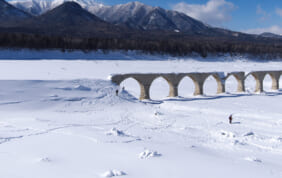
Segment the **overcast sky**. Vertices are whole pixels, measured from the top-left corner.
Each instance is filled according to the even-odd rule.
[[[162,7],[166,9],[172,9],[184,12],[186,14],[202,21],[213,26],[228,28],[233,30],[249,32],[254,33],[260,33],[266,31],[275,33],[282,34],[282,0],[184,0],[180,1],[176,0],[141,0],[139,1],[149,5]],[[102,4],[111,5],[125,3],[130,2],[130,0],[99,0]]]

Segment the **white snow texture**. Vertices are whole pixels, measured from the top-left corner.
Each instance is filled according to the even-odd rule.
[[[131,178],[184,178],[188,177],[201,178],[282,178],[282,109],[282,90],[276,91],[271,91],[271,78],[267,75],[264,81],[265,92],[258,94],[254,94],[255,81],[250,75],[246,80],[246,93],[236,93],[237,81],[233,76],[226,81],[226,94],[216,95],[217,82],[210,76],[204,84],[204,96],[193,97],[193,81],[187,77],[182,80],[179,86],[180,97],[174,98],[167,98],[169,87],[165,80],[161,78],[156,79],[152,84],[150,94],[154,100],[141,102],[137,99],[140,91],[138,83],[133,79],[123,81],[120,88],[107,79],[112,73],[149,72],[203,72],[219,71],[223,72],[238,71],[267,70],[281,70],[282,62],[278,61],[263,62],[242,60],[224,61],[215,58],[213,62],[208,61],[183,58],[176,60],[158,60],[150,61],[151,57],[140,60],[21,60],[0,60],[0,178],[77,178],[112,177],[119,176]],[[228,120],[229,114],[233,114],[233,124],[229,124]],[[120,89],[120,93],[116,97],[115,89]],[[279,85],[282,86],[282,78]]]

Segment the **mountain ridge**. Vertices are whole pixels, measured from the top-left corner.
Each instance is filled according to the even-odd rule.
[[[174,11],[165,9],[158,7],[152,7],[137,1],[111,6],[107,6],[97,3],[93,0],[70,0],[71,2],[75,2],[81,5],[85,9],[96,16],[105,21],[111,23],[115,25],[119,25],[126,26],[131,29],[147,31],[155,31],[162,30],[160,31],[181,32],[189,34],[212,36],[219,36],[223,35],[232,36],[239,36],[243,34],[241,33],[223,29],[215,28],[205,24],[202,22],[192,18],[181,12]],[[17,2],[25,3],[22,2],[40,2],[44,5],[45,0],[30,0],[26,1],[11,1],[12,4],[17,4],[17,7],[21,8]],[[70,1],[68,0],[55,0],[51,2],[52,6],[62,3]],[[49,4],[44,11],[45,13],[51,10],[47,9],[51,9],[51,5]]]
[[[0,0],[0,26],[2,26],[9,27],[14,26],[19,22],[32,17],[31,16],[31,15],[21,10],[16,8],[5,1],[4,0]]]
[[[282,39],[282,36],[278,34],[267,32],[263,32],[265,33],[262,33],[258,36],[269,38],[277,38]]]
[[[95,0],[50,0],[52,1],[44,0],[27,0],[23,1],[13,0],[8,2],[10,3],[10,4],[18,8],[35,16],[38,16],[57,7],[66,2],[75,2],[77,3],[85,9],[87,9],[94,6],[98,8],[104,5],[98,3],[97,4]]]
[[[216,35],[239,36],[244,34],[240,32],[236,32],[229,30],[216,27],[212,27],[198,20],[192,18],[185,14],[181,12],[170,10],[163,9],[159,7],[155,7],[147,5],[138,1],[135,1],[124,4],[120,4],[112,6],[108,6],[98,3],[94,0],[53,0],[49,1],[45,0],[27,0],[23,1],[13,0],[8,2],[19,9],[32,15],[39,16],[53,9],[66,2],[74,2],[78,3],[81,7],[105,21],[106,21],[115,25],[125,25],[131,29],[146,30],[144,31],[153,30],[158,30],[180,32],[185,32],[190,34],[209,35]],[[280,38],[279,35],[271,34],[267,33],[263,33],[257,37],[276,38]]]
[[[39,34],[55,35],[62,36],[60,35],[77,36],[109,36],[109,37],[113,34],[116,36],[122,35],[127,29],[121,26],[116,26],[102,20],[98,17],[84,9],[76,2],[65,2],[59,6],[39,16],[36,16],[23,21],[12,28],[2,29],[7,32],[11,31],[15,32],[34,33]]]
[[[197,20],[190,17],[183,13],[175,11],[169,10],[164,9],[159,7],[154,7],[146,5],[137,1],[131,2],[125,4],[121,4],[112,6],[103,6],[99,8],[94,8],[91,12],[99,17],[104,20],[114,24],[126,24],[128,27],[133,28],[140,30],[159,30],[166,31],[183,32],[191,34],[201,34],[205,35],[212,34],[218,34],[219,32],[211,27]]]

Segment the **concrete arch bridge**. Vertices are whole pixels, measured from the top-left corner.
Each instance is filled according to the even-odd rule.
[[[256,88],[255,92],[263,92],[264,87],[263,86],[263,81],[265,76],[269,74],[272,80],[272,90],[279,90],[279,80],[282,73],[282,69],[281,71],[254,71],[246,74],[245,72],[234,72],[226,73],[222,72],[192,73],[156,73],[140,74],[136,73],[126,74],[117,74],[110,77],[112,82],[119,85],[125,80],[129,78],[133,78],[139,83],[140,87],[140,95],[139,99],[142,100],[146,99],[150,99],[150,88],[152,83],[155,79],[160,77],[164,78],[167,82],[169,86],[169,97],[178,97],[178,87],[181,80],[185,77],[191,78],[195,86],[194,95],[203,95],[204,91],[203,90],[204,84],[207,78],[211,76],[214,77],[217,83],[217,94],[225,93],[225,82],[230,76],[234,76],[237,81],[237,92],[245,92],[245,80],[249,75],[253,76],[256,82]]]

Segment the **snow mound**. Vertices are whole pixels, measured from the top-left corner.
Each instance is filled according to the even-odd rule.
[[[46,157],[42,158],[39,160],[39,161],[43,163],[50,163],[52,160],[50,158]]]
[[[91,88],[87,87],[83,85],[76,85],[78,86],[70,87],[63,87],[59,88],[61,87],[57,88],[55,89],[58,89],[68,91],[73,91],[71,90],[80,91],[91,91]]]
[[[156,116],[160,116],[164,114],[158,111],[155,111],[154,114]]]
[[[84,91],[91,91],[91,88],[81,85],[79,85],[74,88],[75,90]]]
[[[105,177],[109,177],[122,176],[126,175],[126,173],[122,171],[115,170],[111,170],[106,172],[101,176]]]
[[[254,132],[249,132],[244,135],[245,137],[250,136],[254,136],[255,135]]]
[[[239,140],[234,140],[233,144],[236,145],[246,146],[248,144],[244,142]]]
[[[230,138],[235,138],[236,136],[234,133],[222,130],[220,134],[225,137]]]
[[[118,130],[117,128],[112,128],[108,133],[107,131],[107,135],[118,136],[129,136],[122,131],[123,130]]]
[[[262,160],[257,158],[247,157],[246,156],[245,160],[248,161],[260,163],[262,163]]]
[[[143,150],[143,152],[139,154],[139,158],[142,159],[147,159],[153,157],[158,157],[163,156],[161,154],[156,151],[145,150],[144,152]]]

